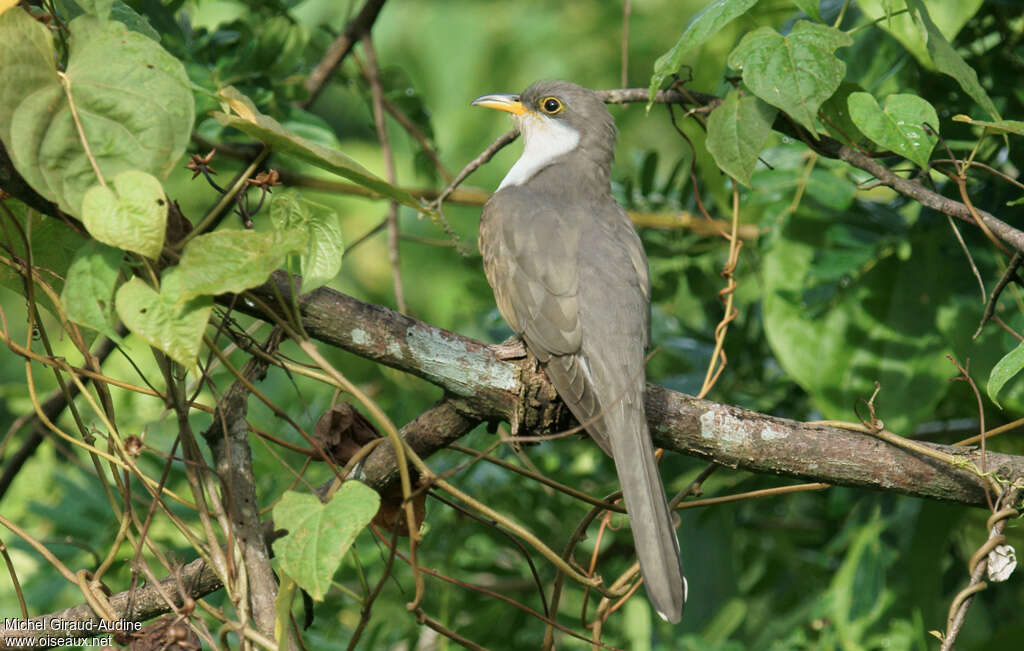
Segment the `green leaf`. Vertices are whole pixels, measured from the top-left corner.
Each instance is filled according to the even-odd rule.
[[[998,399],[998,394],[1007,382],[1018,374],[1024,366],[1024,343],[1021,343],[998,361],[992,369],[987,385],[987,392],[991,400],[1002,409]]]
[[[88,13],[93,15],[102,20],[106,20],[110,15],[113,4],[113,0],[77,0],[77,4]]]
[[[793,3],[801,10],[809,16],[820,22],[822,21],[819,11],[819,0],[793,0]]]
[[[116,341],[121,340],[112,327],[115,315],[114,304],[114,290],[119,275],[123,254],[120,250],[90,240],[78,253],[70,265],[61,298],[66,315],[71,321],[95,330]]]
[[[738,181],[749,186],[750,178],[762,149],[769,136],[777,110],[751,95],[742,95],[736,90],[732,90],[726,96],[722,104],[712,111],[707,123],[707,133],[706,146],[720,168]]]
[[[59,219],[44,216],[17,200],[9,199],[3,203],[16,220],[18,230],[23,230],[28,236],[33,267],[44,271],[42,277],[59,293],[62,289],[69,265],[76,254],[89,240]],[[6,265],[0,265],[0,286],[6,287],[22,295],[25,294],[24,278],[18,271]],[[30,257],[21,237],[15,237],[7,244],[12,247],[12,253],[26,260]],[[45,306],[48,299],[44,292],[35,291],[35,298]]]
[[[858,129],[850,117],[848,105],[848,99],[851,94],[857,92],[863,92],[863,88],[857,84],[844,81],[837,90],[820,108],[821,121],[829,135],[843,143],[848,144],[860,143],[866,140],[864,135]]]
[[[0,134],[18,171],[37,192],[58,203],[63,211],[79,216],[84,193],[98,182],[96,167],[106,179],[133,168],[164,179],[182,156],[189,139],[194,118],[194,104],[191,88],[182,64],[153,41],[115,21],[102,21],[86,14],[71,22],[69,65],[63,78],[58,76],[52,42],[44,26],[29,27],[21,10],[5,12],[0,18],[0,43],[26,38],[26,44],[0,46],[0,75],[6,87],[0,100]],[[82,144],[83,137],[88,144],[88,153]]]
[[[916,17],[922,24],[927,35],[927,48],[937,69],[957,81],[961,88],[996,120],[1001,120],[1001,116],[992,100],[979,82],[977,73],[956,51],[930,16],[929,12],[922,0],[906,0],[908,8],[914,12]]]
[[[968,116],[964,115],[956,115],[952,117],[953,121],[968,123],[974,126],[978,126],[1000,133],[1005,133],[1024,136],[1024,121],[1010,120],[986,121],[972,119]]]
[[[194,369],[204,330],[212,310],[212,299],[206,296],[184,301],[175,291],[156,291],[138,278],[132,278],[116,292],[116,309],[119,317],[128,329],[153,347],[162,351],[187,368]]]
[[[233,127],[259,140],[276,151],[288,154],[344,177],[418,211],[422,210],[422,205],[407,192],[390,184],[371,173],[352,159],[338,151],[323,146],[301,137],[285,128],[273,118],[259,112],[251,100],[232,87],[227,87],[218,91],[222,101],[229,106],[234,115],[214,111],[213,116],[223,125]]]
[[[915,163],[922,168],[926,168],[932,151],[938,139],[936,134],[925,131],[924,124],[928,125],[934,132],[939,130],[938,114],[930,103],[916,95],[904,94],[888,95],[884,111],[870,93],[856,92],[849,95],[848,102],[851,119],[858,129],[873,142]]]
[[[283,571],[316,600],[322,600],[330,586],[331,580],[356,536],[373,518],[379,507],[380,499],[377,493],[365,485],[355,481],[346,481],[326,505],[313,495],[287,491],[273,509],[275,527],[289,530],[287,534],[273,542],[273,549]]]
[[[296,192],[284,192],[275,194],[270,206],[270,215],[272,223],[277,230],[301,229],[307,231],[307,238],[305,250],[299,254],[298,272],[302,277],[302,292],[307,293],[327,283],[337,275],[341,268],[344,245],[339,216],[337,211],[327,206],[304,199]]]
[[[9,149],[11,140],[11,121],[16,108],[22,99],[42,89],[58,86],[59,82],[54,65],[55,53],[50,32],[43,24],[33,19],[29,13],[18,8],[13,8],[0,14],[0,78],[4,79],[0,86],[0,139]]]
[[[98,184],[85,193],[82,205],[82,219],[86,228],[95,239],[106,244],[137,253],[151,259],[157,259],[162,251],[165,235],[168,212],[168,207],[163,188],[159,180],[144,172],[131,170],[118,174],[112,181],[113,189]]]
[[[816,136],[816,115],[822,103],[836,91],[845,73],[845,64],[832,53],[838,48],[853,44],[848,34],[822,24],[800,21],[786,37],[769,27],[763,27],[747,34],[728,57],[729,67],[742,70],[743,82],[759,97],[782,110]]]
[[[672,48],[656,60],[649,88],[650,100],[647,107],[649,111],[654,96],[666,78],[678,71],[682,65],[685,55],[691,50],[698,47],[731,21],[747,12],[756,4],[758,0],[715,0],[691,18],[680,38]]]
[[[272,272],[282,266],[289,254],[302,252],[306,248],[307,234],[297,229],[264,233],[247,230],[234,230],[226,229],[198,236],[186,245],[178,265],[174,270],[178,274],[173,280],[182,300],[202,295],[215,295],[231,292],[237,293],[265,282]]]
[[[867,18],[876,22],[877,26],[891,35],[926,68],[934,69],[935,65],[928,53],[926,33],[921,24],[916,23],[913,12],[895,13],[903,8],[904,0],[858,0],[857,5]],[[984,0],[958,0],[954,2],[947,0],[925,0],[924,5],[945,39],[953,40],[969,19],[976,14]]]

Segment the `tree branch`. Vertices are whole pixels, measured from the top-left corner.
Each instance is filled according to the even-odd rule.
[[[344,31],[331,43],[321,60],[310,73],[304,83],[304,87],[310,95],[301,103],[302,108],[307,108],[314,102],[330,77],[345,58],[351,51],[355,43],[363,36],[369,33],[386,0],[368,0],[359,13],[346,27]]]
[[[175,574],[160,581],[158,585],[149,584],[111,596],[107,600],[118,618],[126,622],[141,622],[172,610],[162,595],[169,594],[174,598],[174,609],[183,606],[181,592],[195,599],[221,588],[221,584],[214,571],[201,559],[197,559],[184,566]],[[0,648],[46,648],[26,642],[43,637],[62,636],[87,637],[107,633],[100,630],[101,618],[94,613],[88,604],[81,604],[58,612],[32,618],[24,629],[0,628]],[[77,627],[72,629],[67,623],[72,623]],[[20,640],[16,646],[12,641],[16,639]]]
[[[963,464],[955,467],[907,451],[860,432],[793,421],[694,398],[654,385],[648,385],[646,403],[648,419],[655,442],[666,449],[752,472],[790,476],[808,481],[893,491],[913,496],[979,506],[986,505],[982,480],[969,468],[981,466],[981,454],[978,450],[928,444],[935,449],[955,455]],[[323,287],[298,301],[310,337],[427,380],[448,392],[451,403],[443,408],[451,419],[455,409],[463,420],[455,429],[468,431],[470,421],[517,420],[527,429],[560,427],[555,392],[531,359],[500,361],[490,346]],[[1024,457],[988,452],[985,467],[1004,480],[1024,479]],[[419,449],[421,442],[409,441],[419,454],[428,454],[446,443],[426,437],[427,448]],[[281,273],[272,278],[288,303],[289,282]],[[369,471],[371,461],[367,461],[366,480],[376,486],[387,470]],[[253,291],[269,304],[275,292],[268,284]],[[255,316],[262,316],[243,300],[234,304]],[[387,454],[390,445],[384,444],[371,456]]]

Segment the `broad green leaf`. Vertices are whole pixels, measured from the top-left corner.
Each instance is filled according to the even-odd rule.
[[[961,88],[996,120],[1001,120],[1001,116],[992,100],[979,82],[977,73],[957,52],[931,17],[928,9],[922,0],[906,0],[908,9],[915,13],[915,17],[920,20],[927,35],[927,48],[937,69],[957,81]]]
[[[347,481],[325,505],[316,496],[289,491],[285,493],[273,509],[275,528],[288,530],[287,534],[273,542],[273,549],[283,571],[316,600],[322,600],[329,588],[333,577],[346,553],[358,534],[372,519],[380,506],[380,499],[377,493],[365,485],[355,481]]]
[[[801,10],[809,16],[820,22],[822,21],[819,11],[819,0],[793,0],[793,3]]]
[[[741,70],[745,85],[760,98],[784,111],[813,134],[817,135],[816,115],[822,103],[836,91],[845,73],[845,64],[833,54],[836,49],[853,43],[851,37],[845,33],[830,27],[800,20],[787,36],[783,36],[770,27],[763,27],[747,34],[729,55],[728,63],[730,67]]]
[[[1021,343],[999,360],[992,369],[987,385],[987,392],[993,403],[1002,408],[998,400],[998,394],[1007,382],[1018,374],[1024,367],[1024,343]]]
[[[849,116],[848,98],[852,93],[864,91],[860,85],[844,81],[837,90],[820,108],[820,116],[822,123],[829,135],[845,144],[861,143],[866,140],[865,136],[861,133]]]
[[[937,113],[930,103],[916,95],[896,94],[887,96],[884,111],[870,93],[856,92],[849,95],[848,102],[851,119],[858,129],[873,142],[915,163],[922,168],[926,168],[932,151],[938,139],[934,132],[939,130]],[[929,126],[933,132],[925,131],[924,124]]]
[[[120,287],[116,295],[116,308],[118,316],[129,330],[185,367],[194,369],[205,328],[212,310],[212,299],[206,296],[183,301],[175,292],[157,292],[138,278],[133,278]]]
[[[748,186],[759,155],[770,134],[777,110],[751,95],[742,95],[736,90],[732,90],[726,96],[722,104],[712,111],[707,123],[706,146],[720,168],[735,179]]]
[[[946,234],[935,228],[918,237],[909,258],[892,255],[878,257],[852,282],[816,305],[809,304],[815,290],[815,268],[818,257],[832,254],[824,247],[834,223],[801,208],[777,237],[763,259],[765,330],[770,347],[787,374],[809,393],[825,418],[851,418],[856,399],[870,397],[877,379],[883,388],[877,401],[880,416],[891,431],[904,431],[933,414],[933,409],[948,389],[949,362],[942,356],[950,350],[937,325],[943,297],[958,280],[960,271],[949,264],[941,247]]]
[[[44,216],[17,200],[9,199],[4,201],[4,205],[17,223],[16,232],[23,232],[27,235],[33,266],[42,271],[41,279],[49,284],[58,295],[62,289],[71,262],[78,251],[87,243],[88,239],[59,219]],[[25,296],[24,279],[20,272],[6,265],[0,265],[0,285]],[[13,254],[27,260],[30,252],[26,250],[24,240],[19,236],[9,243]],[[35,291],[36,301],[46,306],[46,293]]]
[[[157,259],[162,251],[165,235],[168,212],[168,207],[163,188],[159,180],[144,172],[129,170],[119,174],[112,179],[111,187],[96,185],[85,193],[82,204],[82,220],[89,233],[100,242],[126,250],[138,253],[150,259]]]
[[[53,62],[55,55],[50,31],[21,8],[3,12],[0,16],[0,79],[4,79],[0,86],[0,140],[9,147],[11,140],[11,121],[16,108],[22,99],[42,89],[51,88],[60,85]]]
[[[278,231],[298,229],[307,231],[307,238],[305,250],[299,254],[297,271],[302,277],[302,292],[307,293],[327,283],[337,275],[341,268],[344,245],[339,216],[335,210],[327,206],[304,199],[296,192],[285,192],[275,194],[270,206],[271,222]]]
[[[114,340],[120,339],[112,327],[115,315],[114,304],[114,292],[123,256],[122,251],[90,240],[76,255],[68,271],[61,300],[66,315],[71,321],[93,329]]]
[[[115,21],[102,21],[86,14],[71,22],[69,63],[63,78],[57,77],[52,42],[44,42],[37,30],[28,30],[23,18],[7,19],[22,12],[6,12],[0,19],[0,43],[27,35],[36,59],[25,62],[27,50],[18,48],[16,61],[0,50],[0,76],[7,88],[0,100],[5,106],[0,114],[0,133],[17,169],[36,191],[59,204],[61,209],[78,217],[85,192],[98,183],[96,166],[107,180],[131,168],[163,179],[173,169],[188,143],[194,118],[193,95],[182,64],[152,40]],[[82,145],[83,137],[88,144],[88,153]]]
[[[902,11],[907,8],[905,0],[858,0],[857,5],[867,19],[877,21],[877,26],[890,34],[924,66],[930,69],[935,67],[927,48],[927,37],[922,25],[916,22],[912,12]],[[924,0],[924,4],[930,16],[945,39],[952,41],[966,23],[978,11],[984,0]]]
[[[979,126],[1000,133],[1005,133],[1024,136],[1024,121],[1010,120],[988,121],[976,120],[964,115],[956,115],[952,117],[953,121],[969,123],[974,126]]]
[[[218,92],[222,100],[235,115],[215,111],[214,116],[222,125],[233,127],[259,140],[276,151],[288,154],[344,177],[419,211],[423,206],[407,192],[390,184],[371,173],[352,159],[338,151],[317,144],[289,131],[271,117],[259,112],[250,100],[232,87],[225,87]]]
[[[680,38],[672,48],[656,60],[649,88],[651,102],[665,79],[679,70],[687,53],[701,45],[728,23],[747,12],[756,4],[758,0],[715,0],[691,18]],[[649,101],[647,109],[651,106]]]
[[[226,229],[198,236],[186,245],[178,265],[174,269],[176,276],[173,280],[182,300],[202,295],[215,295],[231,292],[240,292],[265,282],[272,272],[282,266],[289,254],[302,252],[306,248],[307,234],[299,229],[262,233],[249,230],[234,230]]]

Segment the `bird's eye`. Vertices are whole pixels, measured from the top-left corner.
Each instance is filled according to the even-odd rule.
[[[561,101],[554,97],[546,97],[540,102],[541,110],[550,115],[554,115],[562,110],[563,106]]]

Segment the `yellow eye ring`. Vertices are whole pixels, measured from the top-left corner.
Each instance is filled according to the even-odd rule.
[[[557,97],[549,96],[542,99],[538,104],[541,110],[542,111],[547,114],[552,115],[556,114],[562,111],[564,107],[561,101]]]

